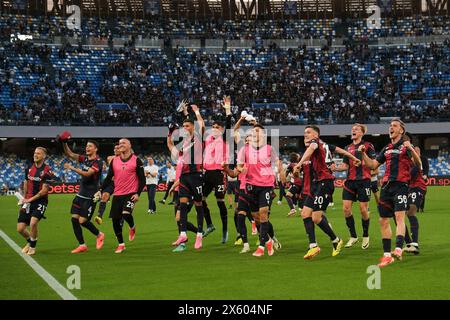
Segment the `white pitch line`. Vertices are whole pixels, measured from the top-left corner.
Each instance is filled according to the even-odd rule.
[[[74,295],[63,286],[49,273],[31,257],[21,252],[21,248],[5,233],[0,229],[0,236],[20,257],[24,259],[27,264],[57,293],[63,300],[79,300]]]

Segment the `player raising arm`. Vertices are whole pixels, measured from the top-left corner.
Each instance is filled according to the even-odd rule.
[[[88,140],[85,149],[86,155],[81,155],[77,154],[72,151],[65,140],[62,141],[64,152],[67,156],[73,160],[77,161],[81,164],[82,168],[76,168],[67,163],[63,164],[65,169],[73,171],[81,176],[80,188],[72,203],[71,212],[72,217],[71,221],[75,236],[79,242],[79,246],[72,251],[72,253],[80,253],[88,250],[87,245],[85,244],[81,226],[87,229],[97,238],[96,243],[96,249],[102,249],[105,235],[97,229],[94,224],[90,221],[96,205],[94,197],[98,190],[103,167],[103,163],[97,155],[98,149],[98,143],[93,140]]]
[[[380,222],[384,254],[377,266],[384,267],[394,261],[393,255],[397,260],[402,260],[402,250],[405,234],[405,216],[408,206],[408,185],[410,181],[410,172],[413,163],[420,168],[421,166],[421,161],[410,142],[403,139],[406,130],[405,125],[400,119],[395,119],[390,122],[389,131],[390,143],[382,149],[376,159],[371,159],[366,153],[366,148],[363,144],[358,148],[362,153],[364,165],[373,170],[379,168],[382,164],[386,163],[386,168],[384,176],[382,180],[382,185],[378,209],[380,216]],[[392,234],[389,219],[395,217],[397,225],[396,232],[396,249],[391,253],[391,240]]]

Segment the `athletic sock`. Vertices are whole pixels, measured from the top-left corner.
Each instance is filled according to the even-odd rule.
[[[270,221],[266,222],[268,223],[268,234],[272,239],[274,236],[274,230],[273,226]]]
[[[316,243],[315,230],[314,224],[312,218],[310,217],[303,219],[304,224],[306,233],[308,237],[309,241],[310,244],[314,244]]]
[[[119,244],[123,244],[124,243],[122,231],[122,222],[121,224],[122,219],[113,219],[113,229],[114,231]]]
[[[37,239],[30,238],[30,246],[31,248],[35,248],[37,243]]]
[[[238,214],[236,210],[235,211],[234,215],[233,219],[234,217],[234,222],[236,230],[238,234],[240,233],[239,230],[240,230],[238,224]]]
[[[251,223],[255,222],[254,221],[252,214],[249,212],[247,212],[246,216]]]
[[[390,255],[391,251],[391,239],[382,239],[383,249],[385,254],[389,253]]]
[[[72,225],[75,236],[81,246],[82,245],[84,244],[84,240],[82,231],[81,226],[78,219],[76,218],[72,218],[71,221],[72,221]]]
[[[293,210],[295,208],[294,205],[292,197],[286,196],[285,199],[286,197],[286,202],[287,202],[290,209]]]
[[[100,232],[91,221],[86,221],[80,225],[82,225],[82,226],[88,230],[93,234],[96,236],[98,236]]]
[[[329,236],[330,240],[332,241],[336,240],[337,236],[336,235],[330,226],[326,217],[324,216],[323,216],[320,222],[317,224],[320,229]]]
[[[248,243],[247,232],[246,224],[245,223],[246,215],[239,214],[237,218],[238,222],[238,229],[242,239],[244,243]]]
[[[397,235],[396,238],[396,248],[401,248],[403,247],[404,239],[405,237],[402,235]]]
[[[410,233],[407,227],[405,225],[405,234],[404,239],[406,244],[409,244],[413,242],[412,238],[411,237]]]
[[[204,213],[203,206],[201,205],[199,206],[195,206],[196,211],[197,215],[198,233],[202,233],[203,231],[203,225]],[[187,219],[187,215],[186,213],[186,217]]]
[[[99,206],[98,215],[98,216],[102,217],[106,208],[107,203],[105,202],[100,202]]]
[[[267,242],[268,235],[268,231],[269,225],[268,227],[268,222],[261,222],[260,233],[260,246],[264,247],[266,242]]]
[[[412,238],[412,242],[417,243],[419,242],[419,222],[417,216],[408,216],[409,221],[410,223]]]
[[[227,232],[228,214],[225,202],[223,201],[217,201],[217,204],[219,208],[221,220],[222,220],[222,229],[223,233]]]
[[[355,223],[353,215],[352,215],[348,217],[345,217],[346,223],[347,226],[349,231],[352,238],[357,238],[357,235],[355,227]]]
[[[190,231],[194,233],[198,233],[198,228],[194,226],[191,222],[188,221],[187,224],[187,231]]]
[[[204,199],[202,202],[203,208],[203,212],[204,218],[206,222],[207,226],[209,226],[213,224],[212,221],[210,211],[206,201]]]
[[[132,230],[135,226],[134,219],[132,215],[133,214],[125,214],[124,213],[123,218],[127,223]]]
[[[370,218],[366,220],[362,219],[363,236],[364,237],[369,237],[369,230],[370,222]]]
[[[187,222],[188,208],[188,204],[186,203],[180,203],[180,219],[179,223],[180,227],[180,233],[182,232],[186,233],[187,229]]]

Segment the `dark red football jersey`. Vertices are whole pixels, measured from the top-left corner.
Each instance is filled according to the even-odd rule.
[[[347,176],[347,180],[362,180],[371,179],[371,169],[362,163],[360,166],[356,167],[353,163],[348,157],[344,157],[343,162],[347,164],[348,166]],[[353,143],[346,146],[345,150],[356,157],[358,159],[362,161],[362,153],[358,150],[359,146],[364,145],[366,149],[366,153],[370,159],[375,159],[376,157],[375,148],[370,142],[362,141],[358,144]]]
[[[322,141],[318,140],[312,140],[310,144],[315,143],[319,146],[313,153],[310,159],[313,169],[314,181],[320,181],[330,179],[334,179],[334,177],[326,163],[326,153]],[[335,152],[336,147],[332,145],[328,145],[330,152]]]
[[[411,175],[410,173],[412,165],[411,157],[411,153],[407,148],[403,146],[403,139],[395,144],[390,143],[386,146],[383,149],[376,158],[377,162],[381,164],[385,163],[385,174],[382,180],[384,184],[389,181],[395,182],[393,181],[408,183],[410,182]]]

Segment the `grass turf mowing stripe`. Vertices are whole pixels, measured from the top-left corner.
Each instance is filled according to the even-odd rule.
[[[0,236],[15,252],[19,254],[32,269],[64,300],[78,300],[74,295],[63,286],[49,273],[41,266],[31,257],[21,252],[21,248],[5,233],[0,228]]]

